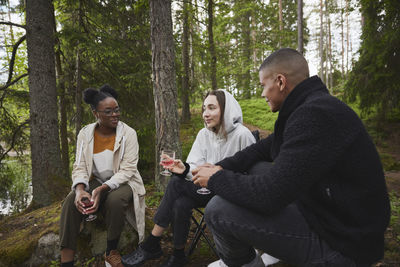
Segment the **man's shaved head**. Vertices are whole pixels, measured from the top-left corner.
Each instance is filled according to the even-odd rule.
[[[288,80],[289,84],[294,87],[302,81],[309,78],[309,71],[308,64],[303,55],[297,51],[293,49],[289,48],[283,48],[274,52],[264,60],[259,69],[260,72],[267,69],[271,72],[284,74]]]

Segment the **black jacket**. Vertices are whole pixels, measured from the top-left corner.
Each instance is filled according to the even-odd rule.
[[[310,225],[332,248],[360,263],[373,263],[383,257],[384,232],[388,224],[390,216],[390,205],[380,158],[372,141],[356,113],[340,100],[330,95],[326,87],[316,75],[297,85],[284,101],[278,116],[273,134],[228,158],[216,163],[225,169],[213,174],[208,183],[208,188],[218,195],[236,204],[264,214],[271,214],[284,208],[290,203],[296,203]],[[261,175],[243,175],[257,161],[271,161],[275,163],[269,172]]]

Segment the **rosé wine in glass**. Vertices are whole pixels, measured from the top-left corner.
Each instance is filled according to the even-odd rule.
[[[162,150],[160,157],[160,164],[165,168],[173,165],[174,163],[175,155],[175,151],[169,150]],[[159,174],[166,176],[171,176],[172,174],[169,170],[165,169]]]

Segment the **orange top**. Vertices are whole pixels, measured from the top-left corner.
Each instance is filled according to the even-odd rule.
[[[103,137],[98,134],[96,130],[94,133],[94,144],[93,153],[95,154],[100,153],[107,149],[111,151],[115,150],[114,149],[115,139],[116,135],[114,134],[113,136],[107,137]]]

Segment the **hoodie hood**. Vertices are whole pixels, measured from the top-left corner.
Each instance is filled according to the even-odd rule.
[[[219,91],[223,91],[225,95],[225,100],[224,121],[224,127],[227,134],[228,134],[236,128],[238,124],[242,124],[243,120],[242,111],[240,106],[236,99],[227,91],[223,89],[219,89]]]

